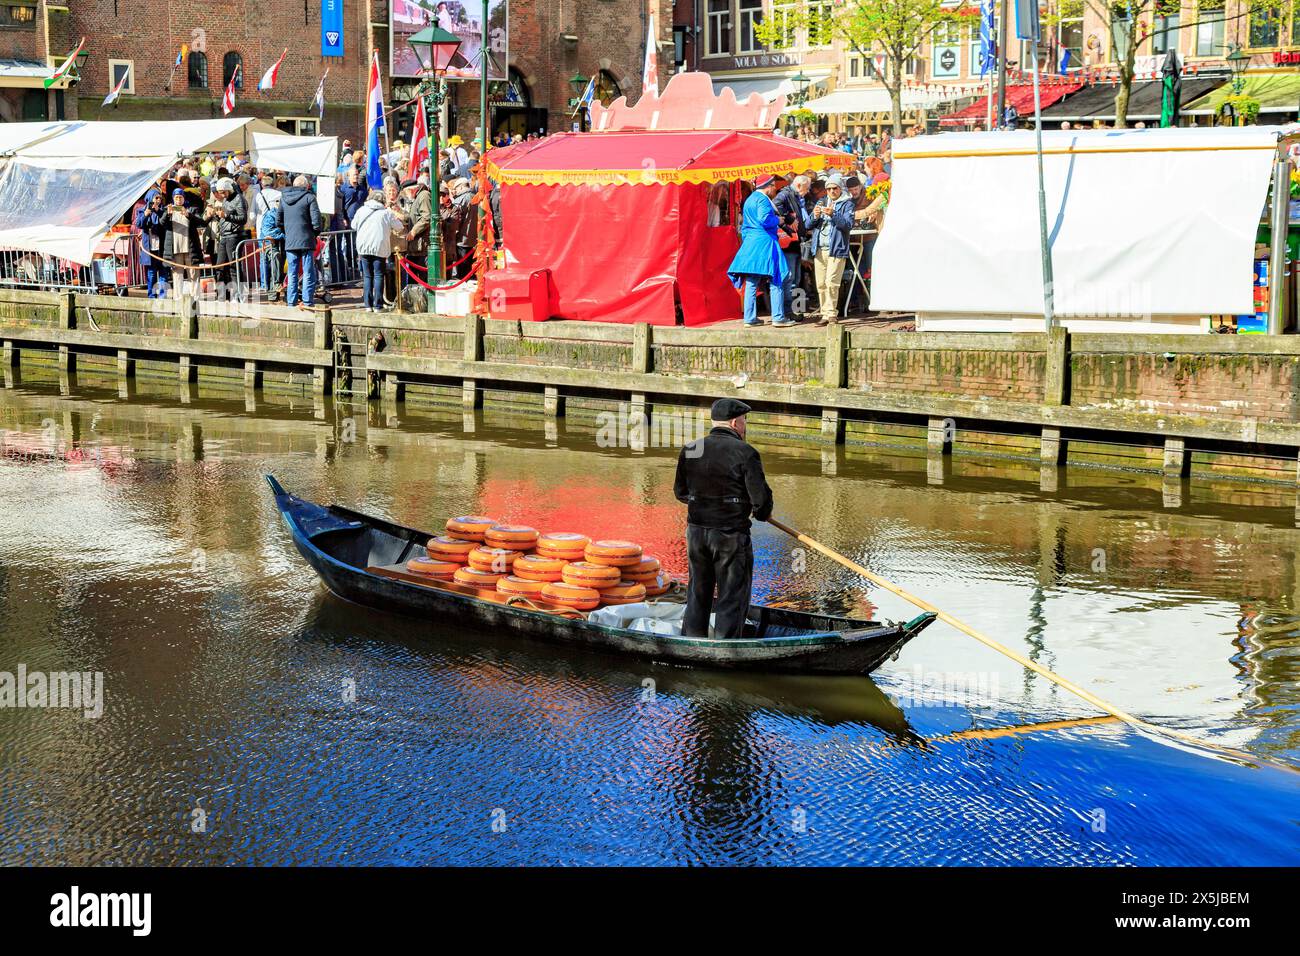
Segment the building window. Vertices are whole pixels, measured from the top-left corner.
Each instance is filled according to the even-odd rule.
[[[1254,8],[1250,13],[1248,46],[1252,48],[1272,48],[1278,45],[1280,37],[1280,9],[1276,7]]]
[[[680,67],[685,63],[686,57],[686,26],[673,26],[674,65]]]
[[[1178,46],[1178,35],[1180,16],[1176,13],[1166,16],[1157,15],[1154,19],[1152,42],[1152,54],[1164,54],[1171,50],[1176,50]]]
[[[1114,62],[1119,63],[1123,62],[1127,57],[1128,45],[1131,41],[1133,35],[1130,10],[1127,6],[1120,4],[1114,4],[1111,9],[1110,37],[1112,54]]]
[[[1219,56],[1223,53],[1225,30],[1225,11],[1224,0],[1201,0],[1197,8],[1197,19],[1195,51],[1197,56]]]
[[[109,79],[109,90],[116,89],[117,85],[126,76],[126,82],[122,89],[123,93],[134,94],[134,78],[133,61],[121,59],[108,59]]]
[[[514,67],[508,67],[508,88],[506,97],[510,105],[528,108],[532,108],[531,90],[522,72]]]
[[[773,3],[771,14],[771,22],[778,31],[777,38],[773,45],[774,49],[786,49],[794,46],[796,41],[795,18],[797,14],[797,5],[792,2]],[[744,6],[752,2],[761,6],[761,0],[741,0],[742,8],[742,44],[744,40],[744,31],[743,26]],[[756,45],[753,49],[760,49],[755,40]]]
[[[1059,28],[1062,47],[1070,52],[1070,65],[1081,68],[1084,64],[1084,35],[1083,16],[1075,18],[1066,19],[1061,22]]]
[[[859,58],[855,57],[850,57],[848,62],[849,70],[849,74],[851,78],[858,78],[860,74]]]
[[[708,0],[707,27],[707,56],[726,56],[731,54],[732,50],[730,0]]]
[[[808,33],[808,46],[813,47],[830,46],[834,38],[834,4],[830,2],[811,2],[809,6],[810,19]]]
[[[243,89],[242,57],[238,52],[230,51],[223,56],[223,87],[228,87],[233,77],[235,89]]]
[[[595,98],[600,101],[602,105],[607,106],[622,94],[619,85],[611,73],[602,69],[598,74],[594,91]]]
[[[27,4],[0,5],[0,27],[21,30],[36,30],[36,6]]]
[[[931,72],[933,78],[956,78],[960,73],[959,49],[962,42],[962,27],[954,22],[939,22],[933,32],[930,46],[932,51],[931,62]]]
[[[275,117],[275,123],[279,131],[293,135],[312,136],[318,135],[319,120],[315,117]]]
[[[208,74],[206,54],[202,52],[196,52],[191,50],[188,54],[187,63],[188,87],[196,89],[206,89],[208,85]]]
[[[755,35],[755,28],[761,22],[763,0],[739,0],[739,53],[748,53],[761,51],[764,47]]]

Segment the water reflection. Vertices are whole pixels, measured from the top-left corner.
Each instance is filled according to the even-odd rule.
[[[432,529],[451,513],[484,512],[546,527],[637,539],[678,574],[685,569],[682,508],[670,497],[675,450],[599,448],[593,422],[485,414],[402,405],[348,406],[258,392],[252,414],[240,392],[221,397],[200,386],[140,379],[129,397],[75,375],[67,393],[29,373],[0,395],[0,497],[10,508],[0,528],[0,663],[104,670],[108,714],[93,725],[58,714],[0,711],[0,860],[63,862],[1247,862],[1296,860],[1294,782],[1164,748],[1103,721],[991,736],[990,729],[1093,716],[1082,704],[948,629],[934,626],[873,680],[714,673],[650,666],[369,612],[324,595],[276,522],[259,475],[272,469],[291,490]],[[783,518],[1129,711],[1300,766],[1294,490],[1182,481],[1177,504],[1159,477],[1043,468],[852,446],[829,449],[763,447]],[[756,527],[757,587],[771,601],[835,612],[910,618],[912,610],[764,526]],[[209,839],[199,841],[184,825],[200,796],[215,822]],[[1093,831],[1093,810],[1106,809],[1109,831]],[[499,834],[488,823],[497,809],[510,825]],[[1223,805],[1252,808],[1225,820]]]

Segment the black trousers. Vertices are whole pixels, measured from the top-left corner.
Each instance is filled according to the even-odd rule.
[[[726,531],[687,524],[687,541],[690,579],[687,603],[683,624],[683,636],[706,637],[708,633],[710,614],[716,611],[714,635],[719,638],[742,638],[746,614],[749,607],[753,567],[753,556],[750,534],[746,531]]]

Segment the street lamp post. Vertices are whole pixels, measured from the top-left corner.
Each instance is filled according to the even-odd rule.
[[[1250,58],[1241,48],[1239,44],[1234,44],[1226,59],[1231,70],[1233,78],[1232,83],[1233,95],[1240,96],[1245,86],[1245,74]]]
[[[581,108],[581,99],[591,78],[582,75],[579,69],[569,80],[571,87],[575,90],[576,96],[570,101],[574,108],[574,112],[578,113]],[[579,114],[579,126],[580,130],[584,118]]]
[[[441,108],[446,98],[445,72],[461,42],[455,35],[439,27],[428,27],[409,38],[408,43],[414,51],[421,66],[421,75],[416,94],[424,100],[430,142],[429,147],[431,206],[430,232],[426,262],[428,281],[432,286],[446,278],[443,272],[442,243],[439,210],[439,181],[438,154],[440,138]]]

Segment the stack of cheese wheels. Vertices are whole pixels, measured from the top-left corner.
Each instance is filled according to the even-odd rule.
[[[648,586],[656,582],[661,570],[661,562],[656,557],[642,557],[637,564],[621,567],[622,580],[642,583]]]
[[[601,602],[601,595],[599,591],[590,587],[570,584],[564,581],[555,581],[544,584],[540,595],[542,599],[551,603],[586,611],[595,609]]]
[[[419,574],[442,580],[451,580],[456,570],[462,566],[459,562],[448,561],[430,557],[420,558],[411,558],[407,563],[407,570],[413,573]]]
[[[539,536],[536,545],[536,553],[542,557],[559,559],[566,562],[583,561],[585,549],[591,541],[586,535],[569,532],[552,532]]]
[[[506,574],[510,573],[515,562],[520,555],[518,551],[481,545],[471,550],[467,555],[469,567],[482,571],[489,571]]]
[[[537,543],[539,535],[535,529],[526,526],[506,525],[497,524],[487,529],[484,533],[483,541],[488,547],[523,552],[531,552]]]
[[[562,571],[567,562],[563,559],[544,556],[540,554],[520,554],[516,559],[512,567],[513,574],[525,580],[547,583],[562,580]]]
[[[467,515],[449,519],[446,523],[446,530],[449,537],[475,542],[483,542],[485,532],[496,524],[495,520],[489,517],[476,515]]]
[[[438,536],[429,539],[425,546],[430,558],[439,561],[453,562],[459,565],[465,565],[468,561],[468,555],[475,547],[475,542],[448,536]]]
[[[589,543],[584,550],[584,556],[587,563],[622,569],[639,564],[642,559],[642,547],[632,542],[613,540],[597,540]]]
[[[547,582],[526,579],[512,574],[500,578],[495,585],[500,593],[512,596],[521,596],[531,598],[540,598]]]
[[[477,588],[495,590],[498,581],[507,575],[503,573],[481,570],[463,565],[455,571],[452,579],[457,583]]]

